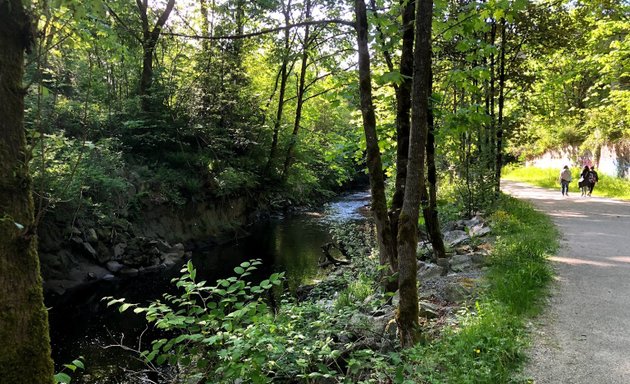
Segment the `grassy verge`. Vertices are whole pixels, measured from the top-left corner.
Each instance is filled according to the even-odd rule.
[[[527,337],[524,331],[525,320],[539,312],[542,307],[541,301],[551,280],[552,272],[545,258],[557,248],[557,232],[548,218],[525,203],[508,197],[503,197],[492,216],[494,232],[498,236],[488,276],[489,289],[473,309],[463,314],[459,325],[446,330],[442,338],[428,345],[419,346],[405,353],[405,382],[426,383],[518,383],[515,374],[524,361],[524,351],[527,345]]]
[[[558,180],[560,170],[554,169],[545,169],[530,167],[511,168],[507,167],[503,174],[503,178],[510,180],[521,181],[545,188],[560,188]],[[607,197],[630,200],[630,180],[622,179],[605,175],[599,173],[599,181],[593,191],[593,195],[603,197]],[[577,168],[572,169],[573,181],[570,186],[570,191],[578,191],[577,183],[581,170]]]

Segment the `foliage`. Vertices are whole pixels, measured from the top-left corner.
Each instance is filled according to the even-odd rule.
[[[59,372],[54,375],[53,379],[55,384],[69,384],[73,378],[70,375],[78,370],[84,370],[85,367],[82,356],[69,363],[63,365],[63,369]]]
[[[546,188],[559,188],[559,184],[558,180],[559,170],[553,169],[543,169],[532,167],[513,167],[508,169],[504,176],[508,180],[513,180],[526,182],[538,186]],[[614,177],[599,173],[599,180],[593,191],[593,195],[597,196],[622,199],[626,200],[630,200],[630,182],[626,179]],[[581,170],[576,168],[572,170],[574,183],[569,187],[577,189],[577,182]]]
[[[112,213],[119,213],[125,209],[129,201],[128,190],[129,184],[124,175],[124,164],[117,140],[103,139],[97,142],[81,141],[56,134],[50,134],[40,138],[35,135],[34,157],[32,163],[33,176],[36,193],[46,198],[52,207],[61,203],[71,211],[76,211],[83,207],[98,217],[108,216]],[[42,147],[45,152],[42,156]],[[44,168],[40,167],[43,162]]]

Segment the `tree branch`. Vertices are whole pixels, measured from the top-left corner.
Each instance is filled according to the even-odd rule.
[[[170,33],[164,32],[163,35],[182,37],[195,39],[222,40],[232,40],[248,38],[281,31],[288,29],[305,26],[314,25],[339,24],[354,27],[355,23],[351,21],[340,19],[330,19],[326,20],[306,21],[268,29],[243,34],[235,35],[214,36],[192,35],[177,33]]]

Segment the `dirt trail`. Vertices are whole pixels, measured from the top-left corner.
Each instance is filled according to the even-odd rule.
[[[557,274],[548,309],[540,318],[536,318],[534,344],[530,352],[531,360],[524,373],[534,378],[536,384],[630,384],[630,202],[592,197],[581,197],[579,192],[572,191],[569,197],[562,196],[559,189],[555,191],[534,187],[523,183],[503,182],[503,190],[516,197],[530,201],[536,207],[551,217],[561,233],[561,247],[558,254],[551,259]]]

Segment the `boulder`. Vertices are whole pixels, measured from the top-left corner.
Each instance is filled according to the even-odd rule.
[[[419,261],[417,264],[417,279],[421,282],[433,278],[440,276],[442,272],[442,268],[436,264]]]
[[[126,247],[127,249],[127,244],[125,243],[119,243],[115,245],[114,245],[113,249],[114,259],[119,260],[125,253]]]
[[[478,225],[483,225],[483,218],[479,215],[475,215],[474,217],[468,220],[463,220],[462,219],[461,224],[466,227],[471,228]]]
[[[179,255],[178,257],[181,258],[184,256],[185,252],[185,248],[183,244],[182,243],[178,243],[174,245],[173,245],[167,254],[175,253]]]
[[[457,281],[451,282],[445,287],[444,293],[445,295],[445,300],[456,303],[460,303],[466,301],[471,298],[475,296],[475,289],[477,284],[476,280],[469,278],[463,278]]]
[[[450,246],[454,247],[467,241],[471,238],[469,236],[465,231],[461,230],[452,230],[454,231],[449,231],[444,233],[444,241],[449,244],[450,244]]]
[[[439,313],[440,307],[433,303],[428,301],[421,301],[417,304],[419,304],[419,316],[424,318],[431,319],[439,317]]]
[[[122,276],[129,277],[133,277],[138,275],[139,274],[139,270],[135,268],[127,267],[123,267],[119,272],[120,275]]]
[[[461,272],[472,267],[472,263],[471,259],[469,255],[454,255],[450,260],[450,269],[455,272]]]
[[[93,244],[97,242],[98,241],[98,237],[96,232],[95,229],[91,228],[87,230],[85,234],[85,240],[88,242]]]
[[[96,250],[94,249],[90,243],[84,242],[83,244],[82,242],[83,250],[83,251],[85,255],[90,257],[95,260],[99,259],[98,258],[98,254]]]
[[[73,236],[81,236],[82,233],[81,230],[75,227],[71,227],[67,229],[67,232]]]
[[[482,253],[472,253],[471,255],[470,253],[470,258],[473,264],[480,265],[484,265],[486,262],[486,254]]]
[[[99,241],[96,246],[97,254],[97,258],[99,263],[103,264],[112,259],[112,257],[111,253],[109,249],[103,242]]]
[[[469,228],[471,229],[469,231],[469,232],[471,236],[476,237],[481,237],[486,235],[491,232],[491,228],[483,225],[484,224],[479,224]]]
[[[111,238],[112,231],[110,230],[112,229],[108,229],[100,227],[96,229],[96,233],[99,239],[104,239],[102,240],[109,239]]]
[[[124,265],[121,264],[117,261],[111,260],[113,261],[109,261],[106,263],[106,267],[110,272],[115,273],[119,272],[120,271],[124,268]]]

